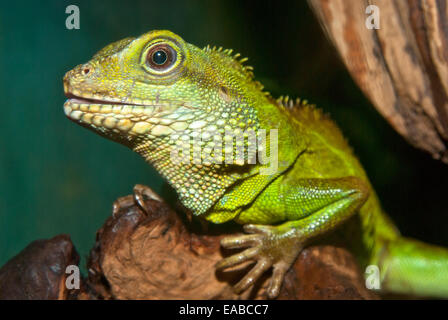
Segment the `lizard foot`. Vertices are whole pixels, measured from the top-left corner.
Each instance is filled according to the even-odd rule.
[[[275,226],[257,225],[248,224],[244,226],[244,230],[250,234],[223,238],[220,243],[224,248],[231,249],[250,247],[248,249],[219,261],[216,266],[217,269],[224,269],[246,263],[248,261],[256,261],[255,265],[234,287],[235,293],[241,293],[247,289],[256,282],[265,271],[272,267],[273,271],[267,290],[268,297],[272,299],[278,296],[286,273],[303,247],[296,237],[289,237],[285,234],[280,232]]]

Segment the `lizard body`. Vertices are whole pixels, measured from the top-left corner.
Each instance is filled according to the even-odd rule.
[[[109,45],[96,54],[92,60],[69,71],[64,78],[64,90],[69,99],[64,106],[65,113],[72,120],[106,137],[129,147],[143,156],[176,190],[183,205],[195,215],[214,223],[221,223],[231,220],[243,224],[248,234],[226,238],[220,243],[227,248],[248,248],[219,262],[216,268],[225,269],[251,260],[257,263],[234,288],[239,292],[246,290],[271,266],[274,271],[267,291],[270,298],[278,296],[284,275],[304,246],[317,236],[327,234],[334,229],[349,243],[362,266],[374,264],[379,267],[383,290],[388,291],[448,297],[448,250],[402,237],[383,211],[365,172],[336,125],[317,108],[300,102],[293,103],[285,99],[274,100],[253,77],[252,68],[243,65],[244,60],[230,51],[207,47],[201,50],[170,31],[152,31],[135,38],[128,38]]]

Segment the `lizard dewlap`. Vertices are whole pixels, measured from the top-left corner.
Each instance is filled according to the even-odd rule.
[[[413,294],[448,297],[448,250],[401,237],[384,212],[366,174],[336,125],[315,106],[285,98],[273,99],[254,78],[252,68],[243,64],[245,59],[229,50],[196,47],[170,31],[152,31],[135,38],[128,38],[111,44],[100,51],[88,62],[76,67],[64,76],[64,89],[68,99],[63,108],[67,117],[105,137],[125,145],[142,155],[175,189],[185,207],[198,217],[216,223],[233,220],[244,225],[246,235],[223,238],[221,245],[227,248],[248,248],[219,262],[217,269],[227,268],[252,260],[255,266],[234,286],[237,293],[246,290],[266,271],[272,267],[272,275],[267,291],[270,298],[278,296],[285,274],[302,249],[314,238],[338,229],[338,235],[346,239],[363,268],[372,265],[379,266],[382,290]]]

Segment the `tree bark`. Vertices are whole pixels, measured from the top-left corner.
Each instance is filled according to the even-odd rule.
[[[91,252],[88,264],[88,276],[82,280],[80,290],[68,290],[64,284],[67,276],[65,272],[67,265],[78,263],[78,257],[69,238],[65,236],[59,236],[52,239],[35,241],[0,270],[0,299],[249,299],[266,299],[265,290],[269,275],[265,275],[252,289],[240,295],[234,294],[232,287],[243,275],[247,268],[228,272],[215,273],[214,264],[232,252],[222,250],[219,243],[221,238],[240,230],[240,226],[226,227],[215,225],[205,232],[198,223],[185,221],[151,190],[147,188],[145,194],[138,193],[118,199],[114,206],[114,213],[97,233],[96,243]],[[278,299],[378,299],[375,293],[365,288],[364,279],[353,256],[346,249],[324,245],[305,248],[287,275]]]
[[[327,35],[339,53],[342,60],[357,84],[375,107],[398,132],[414,146],[428,152],[435,158],[448,164],[448,20],[448,7],[445,0],[372,1],[364,0],[307,0],[311,6]],[[373,12],[365,13],[368,5],[375,5],[379,10],[379,29],[370,29],[366,27],[366,20]]]

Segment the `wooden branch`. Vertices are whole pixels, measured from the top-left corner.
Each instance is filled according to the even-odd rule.
[[[28,299],[46,299],[53,300],[58,299],[60,300],[72,298],[76,293],[69,290],[65,287],[66,273],[65,273],[67,265],[77,265],[79,262],[79,257],[68,235],[60,235],[48,240],[38,240],[33,242],[0,269],[0,300],[11,299],[17,300]]]
[[[138,193],[118,199],[115,205],[114,215],[107,219],[103,227],[98,231],[96,243],[91,252],[88,264],[88,279],[82,279],[81,289],[75,292],[67,290],[64,285],[66,277],[65,272],[66,265],[78,263],[78,258],[72,244],[67,236],[59,236],[52,239],[35,241],[0,270],[0,299],[245,299],[249,298],[264,299],[268,274],[256,284],[252,290],[239,296],[233,292],[232,285],[239,280],[247,269],[215,273],[214,264],[231,251],[223,252],[219,244],[220,238],[241,228],[237,225],[230,229],[214,225],[207,232],[201,231],[198,224],[185,221],[151,190],[145,188],[145,194]],[[352,255],[346,249],[329,246],[314,246],[304,250],[286,276],[279,299],[377,299],[376,295],[365,288],[363,277]]]
[[[268,275],[255,285],[254,289],[239,296],[233,292],[232,287],[243,275],[247,268],[230,272],[215,273],[214,264],[231,252],[223,252],[220,248],[219,240],[230,233],[218,225],[206,232],[200,231],[197,224],[184,222],[167,204],[151,191],[146,193],[152,199],[136,202],[135,195],[122,198],[117,201],[115,213],[98,232],[96,246],[91,252],[89,281],[91,286],[101,292],[105,291],[103,286],[105,278],[112,297],[119,299],[231,299],[264,298]],[[372,299],[377,297],[365,288],[364,281],[352,256],[345,249],[328,246],[307,248],[301,255],[287,276],[279,298],[284,299]],[[136,192],[137,198],[144,198]]]
[[[380,113],[385,117],[393,127],[413,145],[428,152],[435,158],[448,164],[448,20],[448,7],[444,0],[377,1],[357,0],[307,0],[318,18],[327,35],[338,51],[345,65],[358,85]],[[366,7],[372,4],[379,8],[379,29],[368,29],[365,24],[367,18]]]

